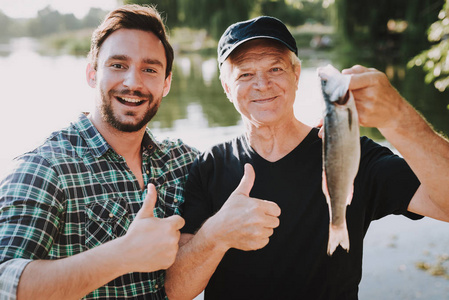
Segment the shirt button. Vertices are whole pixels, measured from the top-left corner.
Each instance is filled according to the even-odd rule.
[[[176,203],[179,201],[176,199],[173,200],[175,204]]]
[[[158,289],[159,287],[157,283],[154,287],[156,288],[154,289]]]
[[[109,218],[113,218],[114,215],[111,213],[109,214]]]
[[[146,170],[146,174],[149,175],[150,173],[150,171],[148,170]]]

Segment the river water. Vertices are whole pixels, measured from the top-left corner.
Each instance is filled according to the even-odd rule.
[[[36,41],[26,38],[20,38],[0,45],[0,85],[2,92],[0,116],[0,174],[6,169],[9,161],[15,156],[34,147],[44,140],[51,132],[65,126],[81,112],[91,110],[93,102],[93,91],[87,84],[85,78],[86,58],[67,55],[51,56],[38,54]],[[389,217],[373,224],[366,238],[363,279],[360,289],[360,299],[449,299],[449,280],[442,277],[435,277],[416,268],[415,264],[422,261],[433,262],[440,256],[449,252],[449,224],[426,219],[418,222],[412,222],[400,217]],[[218,77],[218,69],[214,58],[195,55],[184,56],[180,55],[175,58],[173,83],[169,95],[165,98],[157,115],[149,126],[158,137],[177,137],[202,150],[213,144],[229,139],[241,133],[243,129],[238,113],[224,95]],[[388,72],[393,83],[401,92],[439,131],[449,134],[448,93],[442,94],[422,83],[422,78],[404,68],[387,66],[383,71]],[[311,125],[316,124],[322,113],[323,108],[315,67],[332,63],[338,68],[349,67],[337,61],[302,54],[303,65],[295,108],[295,113],[300,120]],[[377,130],[362,129],[362,133],[380,142],[385,143]]]

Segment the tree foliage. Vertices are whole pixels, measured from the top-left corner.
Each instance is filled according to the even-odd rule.
[[[182,3],[183,13],[182,20],[184,25],[195,28],[206,28],[211,36],[215,38],[219,38],[226,28],[231,24],[235,22],[245,20],[249,18],[254,1],[250,0],[183,0]]]
[[[71,31],[74,31],[85,28],[94,28],[99,25],[101,21],[107,12],[97,8],[91,8],[87,15],[83,19],[79,19],[73,14],[62,14],[58,11],[53,9],[50,5],[37,12],[38,13],[37,17],[28,19],[16,19],[10,18],[0,11],[0,37],[7,37],[5,38],[20,36],[42,37],[53,34]]]
[[[157,8],[166,18],[166,23],[169,28],[184,26],[199,29],[207,29],[207,31],[213,38],[218,39],[224,31],[230,24],[257,16],[262,15],[268,15],[276,17],[282,20],[288,25],[295,26],[304,24],[306,21],[313,22],[326,22],[327,16],[322,6],[323,0],[125,0],[124,4],[155,4]]]
[[[441,92],[445,90],[449,87],[449,7],[449,0],[446,0],[443,8],[438,15],[438,20],[431,25],[428,31],[428,41],[434,44],[428,49],[413,58],[408,65],[409,67],[418,66],[422,67],[427,73],[425,79],[427,83],[433,82],[435,87]]]
[[[427,28],[436,20],[439,11],[444,4],[444,0],[379,0],[375,1],[357,0],[335,0],[337,15],[335,22],[341,35],[348,41],[358,46],[364,46],[373,50],[390,51],[392,55],[396,55],[400,57],[410,57],[428,46],[425,36]]]

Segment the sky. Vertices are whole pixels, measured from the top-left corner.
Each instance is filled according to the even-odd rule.
[[[0,0],[0,10],[5,14],[12,18],[32,18],[37,16],[37,12],[49,5],[54,9],[63,14],[73,13],[76,17],[81,18],[86,15],[91,7],[97,7],[106,10],[110,10],[116,7],[120,1],[118,0]]]

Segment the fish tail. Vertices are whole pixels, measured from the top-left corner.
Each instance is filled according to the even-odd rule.
[[[339,245],[348,252],[349,252],[349,236],[348,234],[346,222],[343,222],[343,224],[337,227],[330,224],[329,229],[329,235],[328,248],[327,252],[330,257]]]

